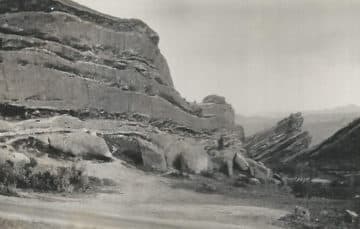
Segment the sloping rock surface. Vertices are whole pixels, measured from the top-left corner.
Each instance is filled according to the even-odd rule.
[[[29,106],[79,110],[92,108],[112,113],[142,113],[157,119],[169,119],[198,130],[203,129],[230,128],[234,125],[233,111],[230,105],[225,107],[226,113],[214,111],[214,116],[208,117],[203,115],[201,107],[192,105],[182,98],[174,87],[168,66],[158,47],[159,36],[143,22],[133,19],[121,19],[107,16],[66,0],[1,0],[0,8],[0,101]]]
[[[310,135],[306,132],[302,131],[303,118],[300,112],[295,114],[291,114],[288,118],[280,121],[275,127],[261,133],[256,134],[246,139],[245,146],[250,157],[256,160],[264,163],[268,166],[275,169],[281,167],[285,162],[286,164],[287,159],[307,149],[311,143],[311,139]]]
[[[318,170],[328,173],[342,173],[342,174],[358,172],[360,171],[360,119],[356,119],[347,126],[340,130],[332,136],[322,143],[314,147],[307,151],[294,156],[294,157],[289,160],[289,163],[296,165],[307,165],[315,168]]]

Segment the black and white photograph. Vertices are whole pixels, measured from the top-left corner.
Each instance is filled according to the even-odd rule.
[[[360,0],[0,0],[0,229],[360,229]]]

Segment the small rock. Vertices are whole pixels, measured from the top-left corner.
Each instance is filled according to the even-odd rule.
[[[359,215],[355,212],[350,210],[345,210],[345,220],[350,223],[354,223],[359,219]]]
[[[284,180],[279,174],[274,174],[272,180],[276,185],[281,185],[279,186],[285,185],[286,182]]]
[[[206,183],[201,184],[197,189],[197,192],[206,193],[213,193],[217,191],[217,189],[215,185]]]
[[[249,184],[254,185],[260,185],[261,183],[259,179],[255,178],[250,178],[249,180]]]
[[[32,113],[35,115],[39,115],[40,113],[40,111],[38,110],[36,110]]]
[[[310,221],[311,217],[310,211],[309,210],[305,208],[300,206],[296,206],[295,209],[294,213],[295,217],[300,218],[298,219],[302,219],[306,221]]]

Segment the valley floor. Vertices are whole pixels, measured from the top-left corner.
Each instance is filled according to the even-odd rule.
[[[97,176],[111,178],[120,184],[96,194],[79,194],[68,196],[49,194],[40,194],[30,193],[21,198],[9,197],[0,197],[0,219],[1,228],[81,228],[185,228],[242,228],[246,229],[265,228],[279,228],[272,223],[288,213],[280,208],[262,207],[259,203],[252,205],[251,201],[217,194],[203,194],[184,189],[171,187],[171,179],[155,175],[149,175],[142,172],[125,166],[118,161],[110,164],[88,164],[89,174],[97,174]]]

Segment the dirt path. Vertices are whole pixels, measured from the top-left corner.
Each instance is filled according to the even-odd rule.
[[[5,218],[40,222],[63,226],[70,226],[82,228],[150,228],[215,228],[242,228],[246,229],[265,228],[278,228],[271,225],[272,221],[287,213],[280,210],[242,205],[239,201],[222,196],[201,194],[189,191],[170,188],[166,183],[166,179],[154,176],[150,176],[124,167],[118,163],[113,163],[109,168],[109,164],[90,166],[90,173],[95,172],[99,175],[113,178],[121,184],[116,188],[115,193],[103,193],[91,196],[86,196],[71,198],[49,195],[34,196],[29,198],[0,197],[0,217]],[[106,170],[100,168],[106,166]],[[102,175],[100,171],[105,171]]]

